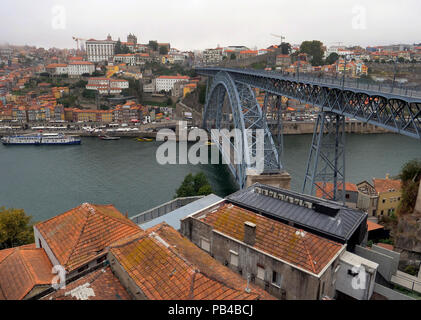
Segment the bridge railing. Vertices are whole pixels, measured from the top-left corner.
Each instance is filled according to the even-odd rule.
[[[372,81],[359,78],[353,78],[345,77],[345,79],[340,75],[334,77],[321,74],[297,73],[290,73],[271,71],[267,71],[271,74],[281,76],[292,81],[299,81],[310,82],[316,84],[334,86],[340,87],[346,89],[353,89],[371,91],[375,91],[384,93],[416,98],[421,98],[421,91],[400,83],[396,82],[393,84],[387,84],[376,81]]]
[[[197,67],[198,69],[219,70],[225,70],[229,72],[236,72],[240,73],[245,72],[252,74],[264,76],[270,75],[285,80],[301,82],[308,82],[317,85],[325,85],[327,86],[353,90],[377,92],[392,95],[402,96],[412,98],[421,98],[421,89],[411,86],[405,85],[396,81],[392,84],[388,84],[377,81],[355,78],[345,77],[345,79],[339,74],[334,77],[319,73],[288,72],[278,71],[267,71],[250,69],[220,68]]]

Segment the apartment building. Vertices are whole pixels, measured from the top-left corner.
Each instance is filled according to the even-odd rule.
[[[401,200],[401,180],[395,180],[391,179],[388,173],[384,179],[373,178],[373,185],[378,195],[377,216],[380,217],[385,215],[390,216],[397,213],[397,209]]]
[[[68,75],[71,77],[76,77],[80,76],[84,74],[88,74],[90,75],[95,71],[95,67],[94,63],[87,61],[70,61],[67,67],[68,69]]]
[[[88,61],[96,63],[101,62],[107,61],[114,56],[115,50],[116,41],[113,41],[109,34],[106,40],[99,40],[91,39],[85,42],[86,52]]]
[[[174,84],[180,81],[188,81],[190,77],[186,76],[160,76],[155,79],[156,92],[166,91],[167,92],[173,90]]]
[[[334,297],[336,276],[340,254],[345,251],[345,246],[305,231],[271,219],[231,203],[225,202],[189,216],[181,221],[181,230],[182,234],[217,260],[272,295],[280,299],[318,300],[326,297]]]
[[[114,64],[124,63],[124,64],[132,66],[136,65],[136,60],[137,62],[136,55],[134,54],[118,54],[114,56]]]

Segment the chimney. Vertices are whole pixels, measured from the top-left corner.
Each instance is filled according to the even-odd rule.
[[[388,173],[386,173],[386,179],[389,179],[390,178],[390,174]]]
[[[249,245],[254,246],[256,237],[256,226],[254,223],[247,221],[244,224],[244,243],[248,244]]]

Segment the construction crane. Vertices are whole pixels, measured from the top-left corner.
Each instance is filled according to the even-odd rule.
[[[285,37],[284,36],[271,33],[270,35],[281,39],[281,45],[283,42],[284,39],[285,41]]]
[[[77,49],[79,52],[80,47],[79,49],[79,41],[86,41],[86,39],[85,39],[74,37],[71,38],[75,41],[76,41],[77,45]]]

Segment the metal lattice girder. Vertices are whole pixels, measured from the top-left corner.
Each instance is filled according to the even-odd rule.
[[[254,134],[256,129],[262,129],[264,134],[264,172],[278,172],[282,166],[279,160],[278,153],[260,106],[257,102],[251,86],[235,82],[227,72],[221,72],[214,75],[206,102],[203,123],[203,127],[209,131],[212,129],[230,129],[233,127],[241,131],[241,137],[235,137],[243,142],[243,147],[240,151],[230,140],[231,150],[235,153],[241,153],[236,155],[238,159],[242,159],[241,164],[234,164],[232,160],[223,149],[218,138],[214,140],[221,152],[241,189],[244,187],[246,182],[246,173],[252,158],[256,157],[256,135]],[[226,116],[223,111],[226,96],[230,107],[232,118]]]
[[[378,86],[360,84],[356,81],[346,80],[344,84],[339,79],[323,79],[302,75],[298,78],[273,72],[240,69],[218,68],[197,68],[196,71],[200,74],[212,76],[221,71],[228,73],[235,82],[261,89],[269,93],[294,99],[317,106],[323,111],[328,111],[375,125],[391,131],[421,140],[421,93],[403,89],[385,88]]]
[[[338,190],[344,190],[345,182],[345,117],[331,112],[321,112],[318,116],[314,131],[313,138],[308,161],[303,189],[303,193],[314,195],[315,190],[319,189],[323,198],[338,201],[342,201],[345,205],[345,192]],[[332,184],[333,188],[327,188],[328,183]]]

